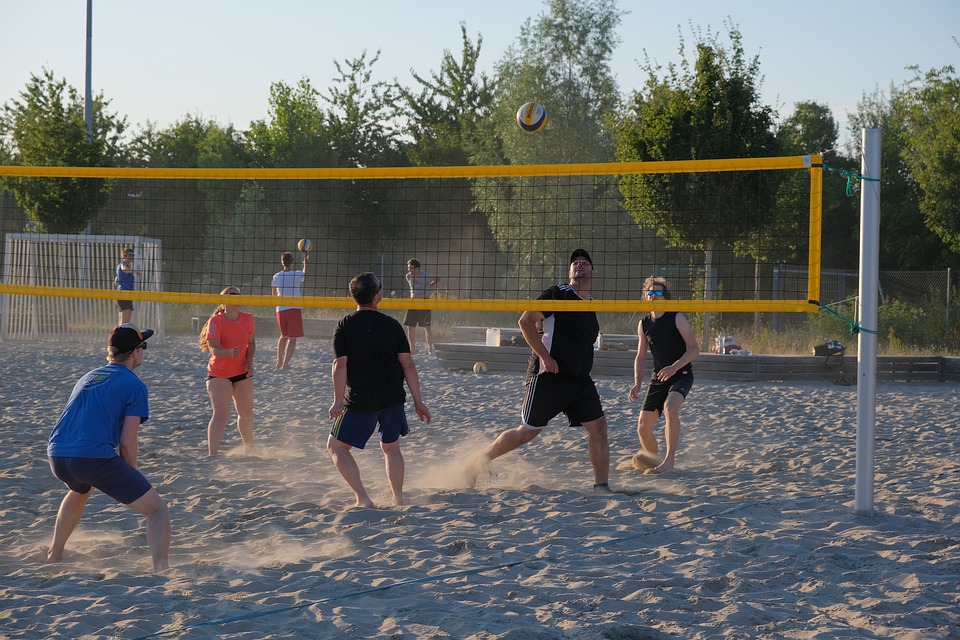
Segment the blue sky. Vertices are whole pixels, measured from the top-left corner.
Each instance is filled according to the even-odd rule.
[[[546,11],[546,3],[493,0],[357,0],[351,3],[316,0],[94,0],[92,83],[135,128],[149,120],[163,127],[190,113],[246,129],[251,121],[267,117],[269,86],[274,81],[294,83],[305,76],[323,92],[337,75],[333,63],[381,50],[375,80],[393,80],[412,87],[411,68],[424,75],[438,68],[444,49],[460,53],[460,22],[464,22],[472,39],[483,35],[481,66],[489,72],[515,38],[524,20]],[[884,90],[913,76],[905,67],[915,64],[924,70],[960,63],[960,3],[955,0],[881,0],[868,3],[776,2],[769,0],[658,2],[620,0],[620,8],[626,11],[612,67],[623,93],[641,86],[645,76],[636,61],[646,54],[662,64],[678,60],[679,33],[689,44],[694,40],[690,25],[725,34],[727,18],[739,27],[747,55],[760,54],[763,100],[786,117],[797,100],[814,100],[829,105],[845,137],[846,117],[865,93]],[[0,103],[16,98],[33,74],[49,68],[82,92],[85,80],[86,0],[0,0]]]

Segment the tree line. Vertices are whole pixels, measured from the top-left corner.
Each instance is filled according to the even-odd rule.
[[[31,77],[20,95],[5,102],[0,113],[0,164],[42,166],[232,168],[435,166],[718,159],[821,153],[836,174],[826,174],[823,197],[823,268],[857,268],[859,201],[855,178],[848,195],[842,182],[859,171],[859,149],[840,147],[838,126],[828,106],[813,99],[796,103],[786,118],[760,100],[761,70],[759,55],[748,56],[740,30],[728,20],[723,33],[693,29],[691,43],[680,37],[681,62],[660,67],[647,56],[641,64],[647,78],[643,86],[621,92],[610,69],[622,13],[615,0],[547,0],[543,13],[522,23],[519,35],[488,74],[479,70],[483,39],[461,26],[461,51],[444,51],[435,70],[411,72],[411,85],[373,80],[379,52],[335,62],[338,75],[326,90],[317,89],[309,79],[271,84],[268,114],[243,129],[190,114],[163,129],[150,122],[134,131],[102,93],[93,98],[93,133],[88,138],[82,96],[49,68]],[[865,94],[849,120],[852,140],[864,126],[882,129],[881,270],[938,270],[960,265],[960,78],[952,66],[929,70],[913,68],[914,77],[903,85]],[[83,230],[107,202],[114,186],[110,181],[7,177],[0,183],[40,232],[76,233]],[[709,232],[693,237],[671,217],[719,186],[707,179],[682,186],[660,176],[635,176],[618,182],[619,202],[636,223],[654,229],[665,243],[710,253],[714,239]],[[480,216],[500,249],[510,252],[517,241],[518,206],[504,180],[462,181],[464,215]],[[773,261],[778,253],[797,249],[757,242],[784,224],[777,189],[758,192],[745,183],[735,188],[754,214],[737,219],[740,254]],[[228,198],[201,212],[207,228],[222,227],[234,216],[265,214],[282,218],[284,204],[272,198],[268,185],[242,185]],[[549,107],[548,128],[532,137],[516,127],[513,113],[532,96]],[[601,201],[579,194],[568,199],[570,210],[549,212],[561,219],[588,210],[599,216],[614,215]],[[197,202],[209,202],[202,191],[213,186],[197,185]],[[704,209],[694,216],[716,215]]]

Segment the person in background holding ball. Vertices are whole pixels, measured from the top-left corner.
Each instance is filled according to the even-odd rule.
[[[133,372],[144,362],[147,339],[154,335],[152,330],[139,331],[132,323],[115,327],[109,334],[107,364],[85,374],[75,385],[68,401],[50,436],[47,450],[51,472],[70,489],[60,505],[55,524],[53,540],[45,559],[46,564],[60,562],[68,539],[76,527],[95,488],[147,518],[146,535],[155,571],[167,570],[171,536],[171,524],[168,509],[156,490],[137,468],[139,427],[149,418],[148,393],[145,383]]]
[[[121,262],[116,266],[115,284],[118,290],[125,291],[131,291],[136,289],[136,280],[140,277],[140,273],[134,269],[134,262],[135,256],[134,249],[129,246],[124,246],[121,252]],[[132,301],[128,300],[118,300],[117,303],[119,314],[119,324],[130,323],[134,309]]]
[[[244,453],[254,453],[253,423],[253,368],[255,349],[255,322],[252,315],[241,311],[237,304],[220,304],[200,332],[199,343],[201,350],[210,352],[206,385],[211,402],[213,413],[208,425],[208,452],[211,457],[217,455],[230,414],[231,398],[238,415],[237,427],[243,442]],[[222,290],[220,295],[240,295],[240,289],[231,286]]]
[[[428,299],[432,294],[432,290],[440,281],[439,277],[421,270],[421,264],[417,259],[411,258],[407,264],[408,272],[405,277],[410,289],[410,298],[415,299]],[[433,354],[433,346],[431,330],[431,309],[412,309],[406,311],[403,323],[407,328],[411,355],[416,353],[416,326],[423,326],[428,353]]]
[[[285,306],[276,306],[276,315],[280,333],[277,345],[277,355],[276,370],[283,370],[288,369],[296,347],[297,338],[304,337],[301,307]],[[304,245],[302,249],[302,270],[294,270],[294,262],[292,252],[284,252],[281,256],[282,270],[274,275],[272,281],[272,295],[300,297],[302,293],[302,287],[307,271],[307,264],[309,256]]]

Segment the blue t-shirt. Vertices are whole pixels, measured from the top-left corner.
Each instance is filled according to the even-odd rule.
[[[125,263],[121,262],[116,266],[116,272],[117,288],[120,290],[135,290],[135,274],[132,272],[126,272],[123,268]]]
[[[76,384],[64,410],[50,436],[47,451],[48,456],[92,458],[112,458],[116,456],[124,418],[128,416],[140,416],[142,424],[149,418],[147,387],[138,376],[123,364],[111,363],[88,372]]]

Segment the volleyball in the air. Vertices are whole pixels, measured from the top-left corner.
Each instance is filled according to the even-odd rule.
[[[312,241],[306,238],[302,238],[297,245],[299,251],[303,253],[309,253],[312,249]]]
[[[517,113],[517,121],[519,126],[526,132],[536,132],[543,128],[547,120],[547,112],[544,106],[537,102],[527,102],[521,106]]]
[[[483,374],[487,373],[488,369],[486,363],[482,362],[476,362],[473,367],[473,372],[476,374]]]

